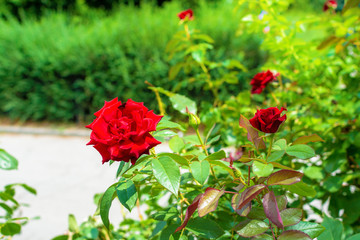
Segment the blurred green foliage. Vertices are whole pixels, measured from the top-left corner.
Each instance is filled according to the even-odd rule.
[[[28,120],[69,121],[81,121],[92,118],[91,113],[95,111],[104,101],[118,96],[122,99],[132,98],[136,101],[144,101],[149,108],[156,108],[156,103],[152,93],[148,90],[144,82],[146,80],[155,85],[170,89],[181,79],[181,75],[172,81],[168,80],[169,63],[165,53],[165,45],[179,28],[176,14],[183,9],[177,2],[165,4],[163,8],[156,8],[150,4],[144,4],[139,8],[131,6],[123,6],[109,15],[102,11],[83,7],[81,14],[71,15],[64,13],[50,12],[39,20],[29,17],[22,18],[22,23],[15,19],[0,20],[0,102],[0,114],[8,116],[13,119]],[[196,11],[197,27],[215,39],[213,57],[219,61],[231,57],[240,61],[249,68],[255,68],[265,59],[258,49],[259,39],[253,36],[245,35],[235,38],[238,19],[231,3],[225,3],[212,5],[201,5]],[[210,95],[190,86],[186,89],[182,89],[182,93],[195,96],[195,100],[212,100]],[[238,77],[247,79],[251,75]]]

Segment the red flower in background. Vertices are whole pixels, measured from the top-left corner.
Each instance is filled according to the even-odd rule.
[[[323,11],[327,11],[329,8],[334,9],[338,8],[337,7],[337,1],[335,0],[328,0],[324,3],[323,10]]]
[[[193,11],[190,9],[183,11],[178,14],[178,18],[179,16],[180,20],[183,20],[187,18],[187,16],[189,20],[193,20]]]
[[[276,133],[281,123],[282,124],[286,119],[286,115],[285,113],[282,117],[281,114],[284,110],[286,111],[288,110],[282,107],[280,110],[276,107],[269,107],[271,108],[257,110],[256,114],[253,118],[249,120],[250,124],[255,128],[265,133]]]
[[[122,103],[116,98],[107,103],[105,100],[105,104],[100,110],[94,114],[96,118],[91,124],[85,127],[92,129],[90,137],[90,142],[86,145],[94,145],[94,148],[97,149],[102,156],[103,160],[101,161],[104,163],[110,160],[127,162],[131,161],[133,165],[142,154],[149,154],[150,149],[161,143],[154,138],[149,132],[156,130],[156,127],[162,116],[155,115],[152,110],[150,111],[141,103],[135,102],[129,98],[126,103]]]
[[[257,74],[254,76],[250,83],[252,86],[251,93],[254,94],[260,94],[267,85],[269,83],[276,80],[276,77],[279,76],[279,73],[274,74],[269,70]]]

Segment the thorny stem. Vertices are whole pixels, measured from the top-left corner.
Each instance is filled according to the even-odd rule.
[[[187,200],[182,194],[183,193],[179,192],[179,195],[181,199],[181,202],[185,202],[187,205],[191,205],[190,204]]]
[[[237,192],[225,191],[224,192],[224,193],[235,194],[237,194]]]
[[[156,90],[155,86],[150,83],[151,82],[145,81],[145,85],[146,84],[153,88],[151,90],[155,93],[159,108],[160,114],[160,115],[164,116],[166,112],[165,113],[165,109],[162,101],[158,90]]]
[[[271,95],[275,101],[278,106],[280,103],[278,99],[276,97],[273,92],[270,92]]]
[[[271,223],[270,224],[269,222],[271,233],[272,231],[273,239],[276,240],[276,237],[272,227]]]
[[[200,133],[198,129],[196,129],[196,133],[199,140],[202,148],[204,151],[207,157],[209,155],[205,145],[204,144],[202,139],[200,135]]]
[[[268,159],[271,153],[273,143],[274,137],[275,134],[271,134],[270,137],[270,143],[267,155],[266,160]]]
[[[283,89],[283,84],[281,74],[280,76],[279,74],[278,79],[280,86],[280,88]]]
[[[143,221],[143,217],[141,213],[140,208],[139,199],[137,199],[136,204],[137,208],[140,221]]]
[[[190,32],[188,26],[187,22],[186,24],[185,22],[184,27],[187,39],[188,40],[190,40]]]

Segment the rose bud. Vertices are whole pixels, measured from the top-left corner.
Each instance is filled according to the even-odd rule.
[[[279,73],[274,74],[274,73],[269,70],[263,72],[257,73],[253,78],[250,83],[252,86],[251,93],[254,94],[260,94],[267,85],[269,83],[276,80],[276,77],[279,76]]]
[[[282,107],[280,110],[276,107],[269,107],[271,108],[257,110],[255,116],[251,119],[249,121],[252,126],[262,132],[267,133],[276,133],[281,123],[282,124],[286,119],[286,115],[285,113],[282,117],[281,114],[284,110],[286,111],[288,110]]]
[[[181,19],[179,20],[186,20],[184,19],[188,18],[188,20],[193,20],[193,11],[190,9],[180,12],[177,16]]]
[[[97,149],[102,156],[102,162],[104,163],[110,160],[117,161],[123,161],[135,164],[136,160],[143,154],[149,154],[150,149],[161,143],[154,138],[149,132],[156,131],[156,127],[162,116],[155,115],[152,110],[150,111],[141,103],[136,102],[130,99],[125,103],[122,103],[116,98],[107,103],[105,100],[105,104],[100,110],[94,114],[96,118],[91,124],[85,127],[92,129],[90,137],[90,142],[86,145],[94,145],[94,148]]]

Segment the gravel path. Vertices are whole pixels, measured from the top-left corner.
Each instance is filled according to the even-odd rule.
[[[12,240],[48,240],[67,231],[67,224],[68,214],[73,213],[77,219],[78,223],[85,220],[95,212],[96,207],[93,201],[94,194],[102,192],[115,181],[115,176],[117,168],[117,163],[111,166],[107,164],[101,165],[101,155],[92,147],[85,145],[89,139],[90,131],[62,131],[54,130],[5,127],[0,127],[0,146],[19,160],[19,170],[7,171],[0,170],[0,188],[11,183],[25,183],[37,189],[37,195],[35,196],[19,188],[16,198],[19,202],[29,204],[29,207],[22,207],[22,215],[33,218],[39,216],[40,220],[33,220],[23,227],[21,235],[16,235]],[[111,207],[110,220],[115,224],[121,221],[120,203]],[[167,144],[157,146],[156,152],[169,151]],[[135,208],[131,213],[124,209],[130,217],[137,218],[138,214]]]

